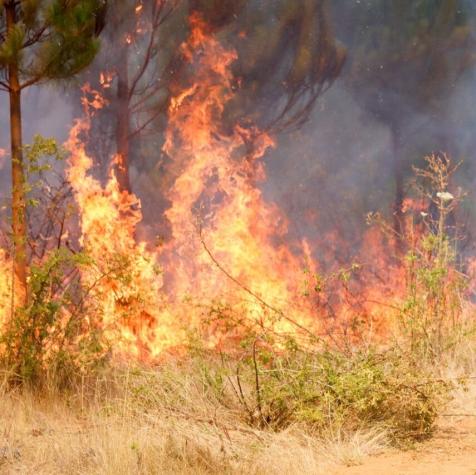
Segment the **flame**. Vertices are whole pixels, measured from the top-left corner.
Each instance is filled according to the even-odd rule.
[[[265,155],[275,144],[273,138],[253,125],[225,126],[227,105],[233,99],[237,83],[231,71],[237,52],[224,48],[198,15],[190,18],[190,37],[181,46],[181,53],[192,73],[193,80],[184,87],[175,86],[168,110],[168,123],[163,151],[170,159],[169,173],[175,178],[163,191],[169,204],[163,216],[170,228],[170,237],[158,250],[137,239],[137,227],[142,219],[140,200],[131,192],[121,191],[114,172],[118,157],[112,157],[108,179],[104,184],[93,175],[93,160],[88,154],[86,145],[93,115],[107,104],[106,98],[86,84],[83,89],[84,118],[75,122],[66,145],[70,153],[67,178],[72,187],[79,214],[79,244],[87,258],[80,268],[82,285],[85,293],[84,332],[100,328],[114,355],[154,361],[165,350],[180,347],[193,331],[199,331],[205,345],[222,348],[232,339],[241,337],[240,331],[265,329],[276,336],[292,335],[297,337],[309,333],[337,338],[341,335],[359,338],[363,328],[382,338],[388,334],[405,295],[407,268],[388,251],[395,244],[374,226],[368,230],[360,251],[352,249],[335,231],[316,241],[293,242],[289,235],[289,223],[277,205],[266,200],[259,185],[266,179]],[[0,250],[0,325],[5,324],[11,293],[11,263],[5,252]],[[410,224],[411,212],[425,212],[425,202],[406,200],[403,209]],[[359,264],[340,269],[341,256],[353,255]],[[109,88],[113,74],[101,73],[101,88]],[[412,225],[413,241],[417,240],[421,232],[417,225]],[[349,277],[358,270],[360,278],[354,280]],[[320,251],[319,265],[315,258],[316,249]],[[470,272],[476,273],[474,261]],[[324,240],[331,246],[321,247]]]
[[[5,159],[7,155],[7,151],[4,149],[0,147],[0,169],[2,169],[5,164]]]
[[[157,252],[148,249],[146,242],[136,242],[136,227],[142,218],[139,200],[133,194],[120,190],[113,170],[104,186],[90,174],[94,161],[87,155],[83,139],[90,127],[91,113],[107,104],[100,93],[85,86],[83,104],[87,116],[73,127],[67,146],[71,154],[68,176],[80,211],[81,245],[92,258],[95,266],[83,269],[82,277],[85,287],[93,287],[94,314],[98,325],[106,331],[118,354],[128,354],[144,359],[158,356],[165,349],[184,343],[187,330],[206,330],[205,343],[211,347],[224,346],[228,338],[238,336],[220,323],[220,316],[234,318],[249,327],[264,327],[277,335],[302,334],[304,328],[313,333],[343,331],[355,317],[356,304],[361,313],[377,314],[377,297],[383,297],[382,289],[375,285],[357,301],[347,288],[333,299],[322,292],[317,299],[306,298],[303,291],[304,269],[316,276],[320,270],[312,255],[315,244],[306,240],[290,245],[287,219],[275,204],[266,201],[258,184],[267,178],[263,155],[276,144],[270,136],[253,126],[237,125],[226,131],[222,125],[227,104],[233,97],[235,84],[231,69],[237,52],[225,49],[198,16],[192,16],[190,37],[181,47],[181,53],[193,71],[194,82],[182,89],[178,87],[170,102],[164,151],[171,159],[170,171],[176,178],[165,194],[170,204],[165,213],[171,232],[170,240]],[[327,320],[322,316],[331,304],[340,317]],[[217,319],[204,325],[211,312]],[[125,263],[127,270],[113,269]],[[159,260],[164,271],[156,272]]]
[[[8,258],[4,250],[0,248],[0,329],[2,329],[8,321],[9,315],[11,314],[12,292],[12,264],[11,259]]]
[[[170,102],[168,127],[164,149],[181,168],[168,194],[171,204],[165,215],[170,224],[172,238],[158,253],[149,250],[145,242],[136,242],[136,228],[141,219],[140,201],[133,194],[120,190],[112,168],[107,182],[104,186],[90,174],[94,163],[86,152],[84,141],[90,128],[92,113],[107,104],[101,94],[87,86],[83,89],[85,118],[75,123],[66,146],[71,155],[67,175],[80,211],[81,245],[95,264],[82,269],[83,286],[93,289],[90,296],[95,308],[88,310],[114,344],[116,354],[126,354],[145,359],[157,357],[165,348],[177,346],[185,341],[185,329],[201,328],[204,302],[227,302],[237,314],[244,315],[255,324],[266,325],[280,332],[296,332],[296,325],[310,324],[310,306],[299,303],[302,263],[286,246],[287,221],[277,207],[265,201],[255,182],[265,180],[265,169],[261,160],[267,149],[273,145],[273,139],[255,128],[237,126],[227,135],[219,127],[227,103],[233,96],[231,66],[236,57],[236,52],[225,50],[214,37],[206,34],[205,24],[193,16],[190,39],[181,46],[184,57],[197,68],[194,84],[176,93]],[[213,346],[220,344],[222,334],[217,328],[208,334],[206,344]],[[255,144],[244,160],[240,157],[250,141]],[[157,272],[159,258],[165,270]],[[162,283],[165,275],[167,292]]]
[[[88,83],[82,87],[82,92],[81,103],[87,115],[89,114],[89,109],[99,110],[106,106],[108,103],[107,99],[102,96],[100,92],[92,89]],[[75,133],[74,127],[70,134],[71,135]]]
[[[417,212],[417,211],[421,213],[427,211],[428,205],[427,200],[423,199],[417,199],[409,197],[406,197],[403,201],[401,210],[403,214],[409,212],[407,211]]]
[[[95,307],[88,310],[96,320],[96,324],[105,331],[107,338],[115,344],[113,349],[116,354],[131,354],[140,358],[155,356],[163,349],[175,344],[174,331],[161,319],[166,313],[161,292],[162,282],[155,255],[148,251],[145,242],[137,243],[135,237],[136,225],[141,219],[140,201],[132,194],[120,191],[116,177],[112,171],[105,187],[90,174],[93,162],[86,152],[83,138],[88,133],[91,122],[91,115],[98,104],[104,104],[98,92],[87,87],[83,90],[94,98],[83,100],[86,117],[77,121],[71,131],[66,147],[71,153],[67,175],[80,211],[81,245],[94,264],[84,268],[82,274],[83,285],[90,290],[90,301],[95,302]]]
[[[235,52],[224,49],[214,36],[206,35],[206,26],[198,16],[191,18],[191,34],[188,42],[182,45],[182,54],[194,69],[194,83],[183,91],[179,91],[171,100],[169,111],[169,123],[164,150],[179,166],[178,175],[167,196],[172,204],[164,213],[172,228],[172,239],[165,249],[166,258],[164,268],[174,270],[165,274],[173,281],[173,294],[178,295],[192,295],[199,300],[225,299],[237,305],[253,320],[258,321],[266,310],[275,316],[289,312],[300,325],[310,323],[310,317],[298,302],[298,295],[302,277],[303,263],[291,253],[286,243],[288,223],[276,205],[266,202],[256,182],[265,180],[266,172],[261,159],[268,149],[274,145],[272,138],[253,127],[247,128],[237,126],[228,134],[220,128],[226,105],[234,96],[231,67],[237,56]],[[273,328],[282,332],[297,331],[287,319],[278,319]],[[243,159],[247,144],[253,140],[253,150]]]
[[[101,86],[105,89],[107,89],[111,87],[113,79],[114,79],[115,73],[114,71],[103,71],[105,72],[100,72],[100,74],[99,81]]]

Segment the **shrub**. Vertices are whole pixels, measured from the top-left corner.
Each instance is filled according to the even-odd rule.
[[[330,350],[313,353],[296,348],[277,353],[268,348],[256,344],[251,352],[240,359],[223,355],[219,360],[211,353],[197,353],[190,362],[171,367],[166,365],[156,372],[138,371],[128,375],[131,404],[145,412],[164,406],[200,419],[206,417],[206,408],[211,407],[217,416],[231,410],[247,425],[260,429],[280,431],[297,424],[306,427],[308,431],[324,438],[330,434],[345,433],[378,428],[386,432],[396,445],[415,440],[424,439],[432,434],[438,413],[447,400],[451,386],[421,368],[410,356],[401,354],[396,349],[382,353],[374,351],[364,351],[348,354]]]
[[[297,350],[292,352],[275,356],[266,351],[254,355],[247,363],[248,378],[254,379],[253,393],[255,402],[252,412],[247,410],[251,422],[277,429],[295,422],[304,422],[323,432],[332,428],[347,431],[352,431],[377,425],[384,427],[396,441],[408,438],[416,439],[423,438],[431,434],[440,404],[444,402],[448,387],[443,382],[433,380],[431,375],[412,361],[411,355],[403,355],[394,350],[383,353],[364,351],[348,354],[332,351],[311,354]],[[239,394],[243,405],[251,407],[251,399]]]
[[[427,202],[427,211],[421,211],[417,224],[413,221],[409,227],[407,238],[408,251],[405,257],[405,264],[407,276],[407,294],[400,314],[403,333],[409,338],[410,348],[413,353],[427,359],[436,359],[455,347],[464,333],[471,330],[464,319],[464,308],[465,294],[468,289],[469,279],[464,273],[464,268],[458,261],[458,245],[462,237],[455,223],[455,216],[458,207],[464,196],[460,191],[458,195],[451,194],[448,189],[451,178],[457,169],[446,155],[432,155],[425,158],[426,167],[422,169],[415,168],[416,181],[415,186],[419,198]]]
[[[72,379],[97,367],[107,353],[100,328],[95,328],[94,323],[83,315],[88,312],[84,304],[84,292],[79,279],[80,267],[92,265],[88,257],[80,253],[75,254],[63,248],[50,253],[44,262],[31,266],[29,281],[29,302],[27,307],[16,309],[0,338],[3,364],[11,375],[11,382],[32,385],[51,383],[58,387],[71,383]]]

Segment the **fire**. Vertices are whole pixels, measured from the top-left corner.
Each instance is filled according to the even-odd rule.
[[[172,228],[172,239],[164,251],[165,263],[166,274],[173,282],[173,294],[178,295],[190,295],[199,300],[223,299],[236,305],[251,319],[257,321],[273,309],[280,310],[269,316],[268,324],[282,313],[292,315],[302,325],[310,322],[305,310],[299,302],[299,287],[301,283],[303,263],[292,254],[286,244],[287,222],[276,205],[267,203],[255,182],[265,180],[266,172],[261,160],[267,149],[274,145],[272,138],[254,128],[235,127],[229,134],[221,130],[222,117],[227,103],[233,96],[233,79],[230,67],[236,58],[236,53],[223,48],[215,37],[207,35],[204,23],[196,16],[191,19],[192,31],[189,41],[182,45],[182,53],[194,69],[194,83],[184,91],[179,91],[171,101],[169,112],[169,123],[164,150],[180,168],[176,179],[167,197],[172,204],[165,214]],[[285,319],[275,322],[275,331],[296,331],[296,327]],[[254,140],[253,151],[243,160],[247,142]],[[263,301],[269,305],[265,310]]]
[[[287,221],[275,205],[266,202],[255,182],[266,177],[261,159],[273,142],[270,137],[254,128],[237,127],[227,135],[219,127],[227,102],[233,97],[231,66],[236,57],[236,52],[225,50],[214,37],[205,33],[205,25],[197,18],[193,18],[190,39],[182,47],[182,53],[196,68],[195,83],[172,98],[169,111],[169,122],[164,149],[181,168],[168,194],[171,204],[165,215],[171,226],[172,238],[158,253],[148,249],[145,242],[136,242],[136,226],[141,220],[140,202],[134,195],[120,190],[113,170],[104,186],[90,174],[93,162],[86,152],[83,140],[89,129],[91,114],[106,103],[100,93],[85,87],[83,103],[87,117],[75,123],[66,146],[71,154],[68,176],[80,211],[81,245],[95,264],[82,270],[82,284],[91,289],[96,324],[105,329],[118,354],[131,354],[140,358],[155,358],[162,350],[184,343],[185,329],[201,328],[205,302],[224,302],[255,325],[260,324],[281,332],[296,332],[297,326],[310,324],[310,306],[299,298],[302,263],[286,246]],[[217,327],[208,334],[208,345],[214,346],[220,343],[222,335]],[[245,160],[241,160],[246,144],[253,139],[254,147]],[[158,270],[159,259],[165,271]]]
[[[102,108],[107,105],[107,101],[99,92],[94,90],[87,84],[82,88],[83,95],[82,96],[81,102],[84,110],[87,111],[90,109],[98,110]],[[74,127],[70,134],[70,136],[76,132]],[[85,114],[88,115],[89,111]]]
[[[7,322],[11,313],[12,291],[12,265],[11,261],[7,256],[4,250],[0,248],[0,329],[2,329]]]
[[[252,328],[262,327],[276,335],[301,334],[305,331],[322,333],[344,327],[354,315],[357,304],[360,311],[372,313],[378,303],[375,294],[382,291],[377,287],[357,302],[348,289],[332,301],[327,295],[305,296],[303,285],[305,280],[304,269],[314,275],[320,270],[312,255],[312,242],[289,244],[287,219],[276,205],[266,201],[258,185],[267,178],[263,157],[275,143],[270,136],[254,127],[237,125],[229,132],[221,127],[228,102],[233,98],[235,85],[231,69],[237,53],[224,48],[199,17],[191,17],[191,36],[181,47],[182,55],[194,71],[193,82],[183,89],[178,88],[170,101],[164,151],[171,159],[175,181],[165,193],[170,205],[165,214],[172,236],[158,252],[148,248],[146,242],[136,242],[136,226],[142,220],[140,202],[133,194],[120,190],[112,166],[108,181],[104,186],[90,174],[94,162],[87,154],[83,140],[89,129],[91,114],[106,104],[101,94],[86,87],[83,103],[87,116],[73,127],[67,147],[71,154],[68,176],[80,211],[81,245],[95,264],[82,270],[83,284],[90,289],[94,308],[90,310],[98,325],[105,330],[117,353],[145,359],[157,357],[165,348],[176,347],[185,341],[186,330],[199,330],[210,347],[224,345],[229,337],[240,336],[223,324],[222,314]],[[327,322],[320,318],[332,303],[340,316]]]
[[[5,163],[5,159],[7,155],[7,151],[4,149],[0,147],[0,169],[2,169]]]
[[[115,72],[114,72],[105,71],[100,73],[100,77],[99,80],[100,84],[104,89],[108,89],[110,88],[115,75]]]
[[[406,213],[409,211],[417,211],[421,213],[427,211],[428,205],[427,200],[421,199],[416,199],[408,197],[407,197],[403,200],[402,207],[402,213]]]
[[[82,102],[86,117],[75,122],[66,146],[70,153],[67,175],[79,212],[79,244],[88,259],[80,269],[80,279],[85,290],[84,331],[101,328],[115,355],[153,361],[165,350],[181,347],[190,332],[199,331],[205,345],[213,348],[225,346],[230,338],[239,338],[241,329],[265,329],[278,337],[289,334],[298,337],[308,332],[319,335],[359,334],[359,324],[379,335],[385,334],[405,292],[405,266],[393,259],[388,252],[390,244],[375,227],[368,231],[361,251],[349,249],[335,232],[324,237],[335,245],[331,252],[322,251],[320,256],[331,276],[324,277],[314,255],[321,243],[304,239],[300,242],[291,242],[288,231],[289,223],[277,205],[266,200],[259,186],[266,178],[265,155],[275,144],[273,138],[254,126],[238,124],[227,130],[223,125],[228,103],[233,99],[237,83],[231,71],[237,52],[224,48],[199,16],[192,16],[190,36],[181,47],[181,53],[192,72],[193,81],[175,90],[168,109],[168,123],[163,150],[170,158],[168,173],[174,177],[172,184],[162,191],[170,204],[164,215],[170,230],[170,238],[158,249],[137,238],[137,227],[142,219],[140,200],[131,192],[121,191],[115,173],[116,157],[112,157],[109,176],[105,185],[93,175],[93,160],[87,153],[86,141],[93,114],[108,104],[100,92],[84,86]],[[9,259],[0,251],[0,313],[6,316],[10,294]],[[353,255],[359,263],[340,269],[335,257],[339,253]],[[404,212],[425,210],[424,203],[407,200]],[[103,89],[110,86],[113,75],[104,72],[99,80]],[[362,269],[362,277],[354,282],[349,276]],[[229,321],[235,324],[230,331]]]
[[[86,88],[85,92],[92,96],[92,100],[86,97],[83,102],[87,116],[82,120],[78,120],[72,129],[66,146],[71,154],[67,176],[72,187],[80,212],[81,239],[80,244],[93,261],[93,265],[85,267],[82,274],[83,285],[90,290],[90,299],[95,305],[88,310],[96,319],[95,323],[105,330],[107,338],[114,343],[114,351],[118,354],[131,354],[141,358],[155,356],[164,348],[175,344],[174,332],[167,328],[167,324],[162,318],[166,313],[161,292],[162,282],[155,255],[148,251],[144,242],[136,243],[135,234],[136,225],[141,219],[140,202],[134,195],[121,191],[115,176],[112,171],[105,187],[90,174],[93,162],[86,152],[83,138],[90,128],[91,111],[99,104],[104,104],[98,92]]]
[[[224,131],[221,126],[228,101],[233,98],[235,84],[231,71],[237,53],[225,49],[207,29],[200,18],[192,17],[190,38],[182,47],[182,53],[193,69],[194,83],[184,90],[179,90],[171,100],[169,111],[169,123],[164,150],[171,158],[175,182],[166,196],[171,203],[165,214],[171,226],[172,238],[162,253],[166,280],[173,296],[188,295],[200,302],[225,300],[239,314],[277,334],[301,335],[304,327],[314,334],[358,334],[364,329],[383,335],[395,313],[399,297],[404,290],[405,269],[390,258],[381,232],[374,228],[366,236],[361,254],[367,256],[364,266],[353,265],[343,271],[336,263],[336,252],[347,247],[336,235],[326,237],[335,244],[327,261],[334,261],[330,268],[331,278],[320,277],[320,268],[313,255],[313,249],[319,249],[320,242],[291,242],[288,233],[288,221],[276,204],[266,201],[258,185],[267,178],[263,158],[267,150],[275,145],[272,138],[254,127],[235,126],[232,131]],[[346,280],[358,269],[366,277],[351,286]],[[381,275],[372,274],[377,268],[384,271]],[[321,286],[317,281],[322,279],[326,284]],[[197,320],[201,318],[200,314],[191,316]],[[354,324],[359,319],[360,329]]]

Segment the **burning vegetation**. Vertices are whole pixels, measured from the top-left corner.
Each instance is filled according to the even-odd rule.
[[[431,153],[413,169],[411,184],[404,194],[400,164],[396,165],[396,195],[393,213],[371,212],[357,245],[345,240],[337,228],[319,235],[300,235],[292,229],[294,220],[265,193],[269,152],[279,147],[279,133],[302,127],[318,98],[339,76],[346,56],[335,40],[326,1],[302,1],[302,12],[280,1],[279,18],[284,19],[255,57],[242,58],[247,37],[265,42],[266,21],[248,33],[244,27],[253,2],[233,2],[233,11],[217,2],[124,2],[123,6],[94,9],[94,2],[78,1],[54,11],[7,0],[0,4],[5,38],[1,37],[0,66],[8,72],[0,84],[9,92],[12,103],[12,230],[4,233],[0,253],[0,357],[7,391],[15,387],[63,390],[71,398],[71,389],[81,387],[81,399],[119,393],[135,404],[131,410],[208,424],[210,404],[237,417],[239,428],[228,429],[228,422],[213,422],[214,430],[225,433],[223,470],[235,473],[232,431],[264,434],[304,424],[306,437],[377,431],[376,439],[398,444],[432,435],[439,412],[457,388],[457,379],[446,380],[439,369],[463,358],[459,349],[473,345],[476,259],[461,243],[466,243],[460,209],[467,195],[454,184],[460,164],[443,152]],[[119,34],[108,44],[113,53],[100,71],[86,69],[80,95],[82,115],[75,120],[64,146],[38,135],[27,147],[21,143],[21,90],[38,81],[71,76],[88,67],[95,54],[97,35],[112,35],[115,26]],[[51,33],[62,34],[61,14],[73,25],[79,15],[91,20],[62,53],[62,64],[82,54],[65,72],[51,62],[46,70],[38,66],[21,78],[22,50],[39,47],[46,56]],[[163,128],[161,140],[148,144],[159,158],[160,190],[144,200],[134,191],[134,147],[154,126]],[[204,407],[194,412],[173,379],[186,380],[189,373],[198,379],[190,385],[205,388],[199,396]],[[170,28],[179,47],[161,54],[165,36]],[[144,208],[160,208],[160,223],[146,222]],[[114,139],[101,148],[98,136],[112,134]],[[275,75],[259,82],[266,64]],[[27,22],[36,15],[45,25]],[[176,27],[186,16],[187,30]],[[230,34],[239,39],[237,45],[226,39]],[[272,92],[263,99],[260,95],[265,88]],[[21,34],[21,47],[12,43]],[[320,216],[311,214],[317,228]],[[0,161],[7,154],[0,147]],[[287,34],[292,46],[284,46]]]

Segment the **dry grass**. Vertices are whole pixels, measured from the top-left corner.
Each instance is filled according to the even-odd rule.
[[[341,433],[330,433],[324,439],[313,434],[306,427],[292,426],[281,432],[252,429],[242,421],[231,404],[229,408],[218,404],[193,374],[171,371],[168,377],[176,376],[176,384],[171,392],[158,385],[151,386],[151,372],[144,377],[149,386],[133,384],[128,387],[128,379],[140,377],[129,372],[121,373],[115,382],[96,381],[96,396],[85,397],[90,388],[80,388],[77,394],[68,396],[45,395],[37,396],[30,393],[3,393],[0,397],[0,473],[43,474],[179,474],[325,474],[333,464],[358,464],[363,457],[381,450],[385,443],[384,434],[379,431],[359,432],[346,436]],[[124,386],[119,389],[118,380]]]
[[[228,384],[219,390],[213,386],[215,379],[207,380],[205,372],[197,370],[197,362],[169,362],[156,369],[123,369],[112,371],[91,381],[83,381],[75,392],[59,394],[47,389],[38,394],[22,390],[5,391],[7,386],[0,384],[0,474],[99,474],[103,475],[156,474],[277,474],[329,474],[337,465],[359,465],[368,457],[388,447],[386,433],[378,427],[347,433],[331,424],[327,432],[315,433],[309,425],[295,423],[280,431],[254,428],[244,419],[243,409]],[[473,344],[462,347],[434,376],[453,379],[476,375],[476,355]],[[476,412],[476,380],[468,378],[466,388],[456,384],[453,399],[446,412],[459,413]],[[458,418],[444,417],[445,424],[458,424]],[[243,391],[246,395],[252,390],[243,379]]]
[[[441,376],[445,379],[457,382],[452,393],[452,398],[448,406],[444,416],[446,421],[449,425],[456,423],[463,418],[472,417],[476,418],[476,347],[473,341],[469,340],[462,342],[458,347],[455,353],[445,363],[441,371]]]

